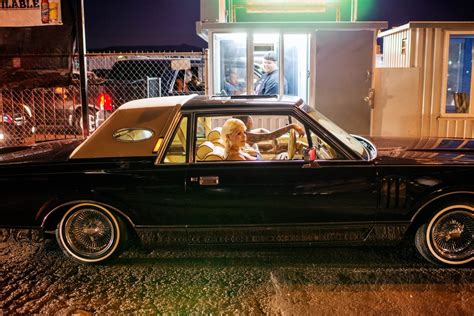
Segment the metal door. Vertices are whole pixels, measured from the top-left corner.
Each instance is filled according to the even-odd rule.
[[[311,53],[316,54],[315,71],[315,88],[314,93],[315,107],[326,116],[347,131],[355,134],[370,135],[370,120],[369,91],[372,87],[373,58],[374,46],[374,31],[316,31],[316,51]]]

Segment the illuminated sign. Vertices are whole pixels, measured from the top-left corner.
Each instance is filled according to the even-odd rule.
[[[0,27],[25,27],[51,25],[62,25],[61,4],[60,0],[0,0]]]
[[[352,7],[357,7],[357,0],[264,0],[227,0],[226,5],[228,9],[230,19],[229,22],[250,22],[257,21],[261,22],[270,21],[284,21],[288,22],[295,21],[301,22],[306,21],[331,21],[352,20],[351,14]],[[369,2],[374,0],[365,0]]]
[[[336,4],[340,4],[340,1],[312,0],[284,1],[286,0],[248,0],[246,7],[248,13],[303,13],[307,12],[316,13],[321,13],[325,12],[328,6]]]

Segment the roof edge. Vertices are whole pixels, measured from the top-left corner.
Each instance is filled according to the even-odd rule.
[[[474,30],[474,21],[411,21],[405,24],[379,33],[378,38],[380,38],[410,29],[419,28],[437,28],[452,29],[454,28]]]
[[[244,30],[249,30],[284,31],[300,31],[305,30],[309,31],[320,30],[376,30],[385,29],[389,26],[387,21],[369,21],[347,22],[337,22],[323,21],[319,22],[240,22],[228,23],[206,22],[196,22],[196,30],[198,34],[206,40],[207,37],[208,30],[226,32],[234,32]]]
[[[158,107],[175,106],[179,105],[181,106],[197,96],[197,94],[192,94],[190,95],[176,96],[172,96],[152,98],[139,99],[128,102],[120,106],[117,111],[129,109],[145,108],[152,107]]]

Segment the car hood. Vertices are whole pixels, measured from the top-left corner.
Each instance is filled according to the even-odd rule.
[[[31,145],[8,147],[0,147],[0,164],[7,163],[45,162],[57,162],[66,161],[71,153],[83,140],[77,139],[71,140],[60,140],[43,142]]]
[[[474,164],[474,139],[438,138],[411,138],[379,137],[373,137],[369,139],[374,143],[378,150],[378,154],[375,162],[381,164],[470,164]]]

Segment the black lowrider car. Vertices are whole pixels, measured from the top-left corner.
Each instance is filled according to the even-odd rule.
[[[65,254],[82,263],[103,262],[119,254],[129,237],[137,237],[144,244],[217,244],[221,243],[254,244],[286,243],[291,245],[396,243],[406,239],[413,241],[422,256],[434,263],[456,266],[471,264],[473,259],[474,207],[474,140],[457,140],[427,139],[407,144],[385,144],[377,149],[373,142],[356,135],[349,135],[300,99],[289,97],[273,97],[259,98],[207,97],[194,95],[132,101],[122,106],[85,141],[70,140],[50,142],[22,147],[0,149],[1,197],[3,201],[1,223],[4,233],[19,228],[38,229],[48,233],[54,233]],[[219,129],[227,118],[251,116],[254,126],[249,128],[263,134],[296,123],[305,129],[305,136],[297,138],[293,131],[278,134],[271,140],[261,140],[249,145],[258,157],[256,161],[226,161]]]

